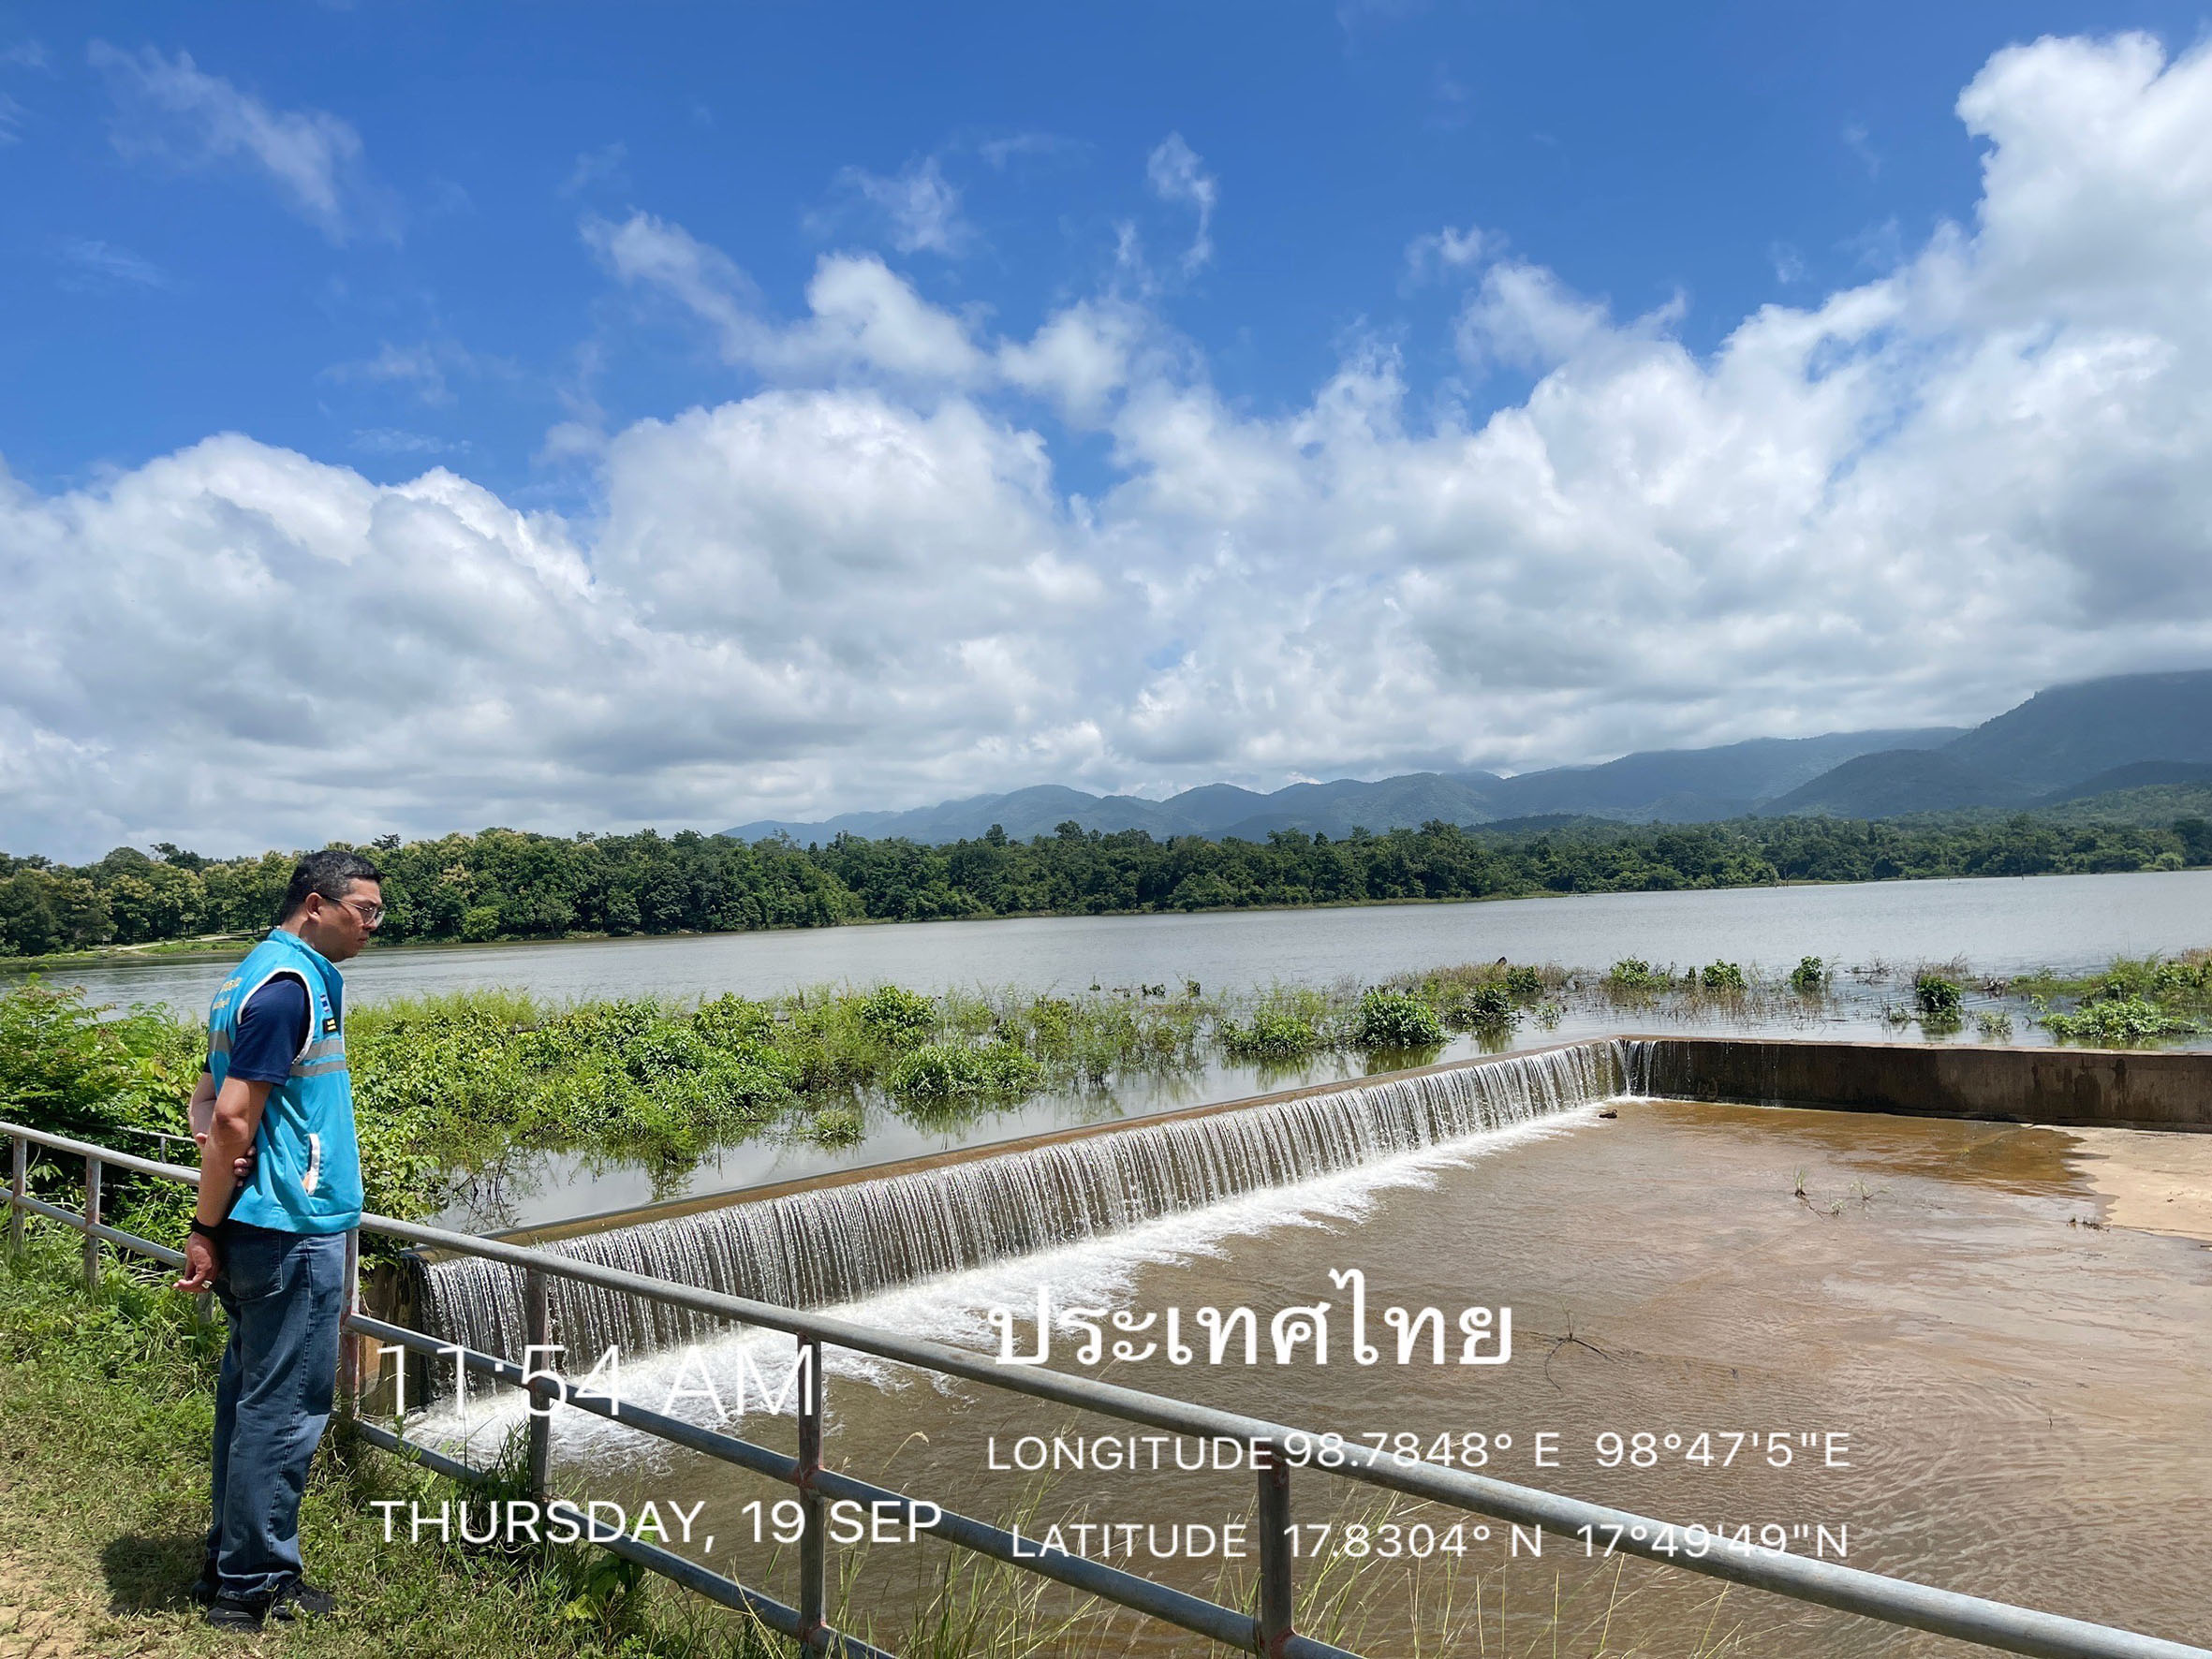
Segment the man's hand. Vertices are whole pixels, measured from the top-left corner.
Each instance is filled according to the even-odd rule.
[[[209,1290],[221,1266],[218,1253],[211,1240],[197,1231],[188,1235],[184,1253],[185,1259],[184,1277],[174,1285],[178,1291],[195,1294]]]
[[[188,1106],[188,1119],[196,1147],[204,1154],[213,1127],[217,1092],[211,1075],[203,1072]],[[250,1145],[244,1153],[234,1161],[233,1175],[236,1184],[242,1187],[248,1182],[258,1152],[258,1143]]]
[[[235,1183],[242,1188],[248,1183],[258,1153],[258,1142],[233,1162],[233,1175]],[[208,1134],[203,1131],[195,1133],[195,1143],[204,1152],[209,1138]]]

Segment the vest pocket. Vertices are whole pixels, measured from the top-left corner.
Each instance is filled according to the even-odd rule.
[[[309,1150],[309,1159],[302,1180],[302,1192],[308,1195],[316,1194],[319,1182],[322,1151],[320,1135],[311,1132],[307,1136]]]

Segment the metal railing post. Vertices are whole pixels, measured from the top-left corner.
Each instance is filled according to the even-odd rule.
[[[797,1362],[801,1369],[798,1419],[798,1487],[803,1513],[803,1530],[800,1545],[798,1607],[802,1647],[811,1647],[814,1636],[823,1627],[826,1594],[826,1553],[824,1502],[815,1483],[821,1471],[821,1440],[825,1396],[822,1343],[818,1340],[800,1338]]]
[[[25,1213],[22,1204],[27,1191],[28,1140],[19,1134],[11,1137],[12,1148],[11,1161],[10,1209],[8,1224],[8,1249],[11,1256],[21,1255]]]
[[[1290,1533],[1290,1472],[1279,1443],[1264,1442],[1268,1461],[1258,1470],[1258,1549],[1260,1567],[1258,1652],[1271,1659],[1280,1659],[1293,1632],[1292,1536]]]
[[[358,1226],[346,1234],[344,1285],[340,1328],[339,1363],[337,1397],[341,1413],[351,1419],[360,1416],[361,1380],[361,1359],[358,1338],[348,1326],[352,1316],[360,1312],[359,1278],[360,1259],[360,1238]]]
[[[524,1371],[553,1370],[551,1352],[552,1331],[549,1280],[542,1270],[533,1268],[524,1271],[525,1351]],[[551,1405],[533,1395],[528,1401],[527,1433],[528,1489],[530,1497],[541,1505],[549,1497]]]
[[[86,1158],[83,1256],[83,1271],[87,1292],[96,1291],[99,1282],[101,1259],[101,1242],[94,1229],[100,1225],[101,1215],[102,1160],[96,1156]]]

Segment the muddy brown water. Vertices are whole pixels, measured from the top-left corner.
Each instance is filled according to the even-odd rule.
[[[1585,1111],[1409,1167],[1160,1228],[1140,1238],[918,1287],[853,1311],[863,1319],[981,1344],[983,1303],[1033,1304],[1038,1281],[1139,1313],[1248,1304],[1262,1315],[1261,1365],[1125,1363],[1089,1369],[1113,1380],[1281,1421],[1467,1447],[1484,1434],[1488,1473],[1687,1524],[1787,1528],[1798,1551],[1841,1537],[1848,1564],[2197,1643],[2212,1643],[2212,1543],[2202,1522],[2212,1490],[2212,1251],[2194,1241],[2106,1226],[2073,1136],[2049,1129],[1670,1101],[1623,1101],[1611,1120]],[[1291,1482],[1299,1522],[1429,1524],[1439,1542],[1464,1518],[1463,1555],[1433,1554],[1422,1565],[1334,1553],[1338,1639],[1365,1653],[1921,1655],[1977,1651],[1634,1561],[1585,1556],[1582,1539],[1547,1534],[1541,1558],[1511,1557],[1505,1526],[1421,1508],[1378,1517],[1380,1493],[1305,1471]],[[1042,1476],[988,1466],[1015,1461],[1018,1439],[1127,1434],[1111,1420],[910,1373],[832,1374],[826,1457],[834,1466],[1036,1534],[1054,1522],[1212,1523],[1249,1517],[1251,1475],[1181,1472]],[[747,1502],[786,1496],[769,1483],[569,1416],[555,1439],[562,1489],[624,1502],[703,1503],[691,1552],[789,1597],[793,1553],[749,1547]],[[1352,1365],[1334,1268],[1366,1273],[1371,1337],[1390,1346],[1381,1306],[1511,1304],[1514,1358],[1502,1367]],[[891,1646],[949,1551],[883,1543],[859,1556],[850,1595]],[[1263,1326],[1274,1309],[1320,1300],[1334,1304],[1330,1365],[1271,1363]],[[1198,1639],[1126,1617],[1047,1651],[1161,1654],[1202,1651]],[[1142,1532],[1132,1568],[1212,1594],[1249,1588],[1255,1564],[1147,1559]],[[633,1394],[657,1406],[675,1356],[635,1371]],[[790,1425],[754,1413],[743,1431],[788,1447]],[[1553,1435],[1556,1467],[1535,1467],[1539,1432]],[[1769,1465],[1776,1431],[1792,1451],[1789,1468]],[[1063,1340],[1054,1365],[1078,1371]]]

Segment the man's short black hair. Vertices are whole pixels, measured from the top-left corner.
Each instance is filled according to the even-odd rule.
[[[294,866],[278,918],[279,923],[289,919],[302,908],[310,895],[318,895],[333,903],[344,901],[354,881],[383,881],[381,872],[366,858],[351,850],[332,848],[308,854]]]

